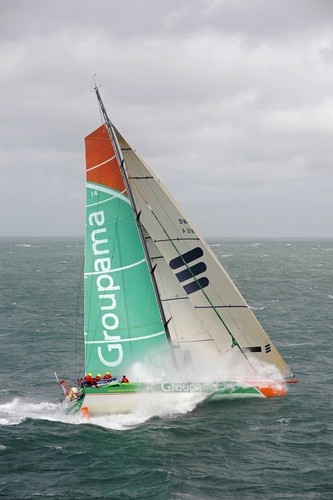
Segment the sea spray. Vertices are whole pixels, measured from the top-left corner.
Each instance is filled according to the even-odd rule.
[[[193,411],[203,401],[208,396],[202,393],[194,394],[186,393],[155,394],[148,393],[143,394],[135,411],[131,413],[110,415],[103,415],[90,418],[88,423],[115,430],[122,431],[137,427],[154,418],[158,418],[162,419],[171,418],[181,414],[185,414]]]
[[[15,398],[14,400],[0,405],[0,425],[19,425],[27,419],[57,421],[75,424],[84,422],[84,418],[80,413],[73,415],[66,414],[61,404],[44,401],[38,402],[32,402],[24,398]]]

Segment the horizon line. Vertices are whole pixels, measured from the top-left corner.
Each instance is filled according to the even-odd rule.
[[[318,236],[310,235],[312,236],[306,236],[304,235],[300,236],[280,235],[276,236],[268,235],[251,235],[247,236],[241,235],[211,235],[203,237],[207,240],[215,238],[223,238],[252,239],[299,239],[333,239],[333,235],[329,236],[322,235]],[[85,235],[1,235],[0,233],[0,238],[13,238],[17,239],[20,238],[40,238],[51,239],[49,238],[57,239],[64,238],[70,239],[72,238],[85,240]]]

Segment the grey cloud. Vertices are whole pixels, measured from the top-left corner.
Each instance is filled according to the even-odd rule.
[[[333,228],[322,222],[333,208],[328,186],[332,186],[332,166],[331,141],[333,117],[332,22],[332,1],[311,1],[189,1],[131,0],[90,2],[83,0],[50,2],[2,1],[0,46],[2,61],[0,71],[4,91],[0,95],[0,140],[1,234],[83,234],[84,164],[83,138],[101,123],[96,101],[91,91],[95,72],[109,114],[119,129],[159,175],[205,235],[332,235]]]

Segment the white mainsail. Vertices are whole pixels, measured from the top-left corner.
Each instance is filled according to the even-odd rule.
[[[180,356],[185,359],[200,346],[201,350],[223,354],[232,348],[242,353],[255,369],[269,365],[275,365],[283,376],[291,376],[292,372],[279,353],[270,339],[257,320],[242,296],[211,249],[157,177],[130,146],[120,133],[116,129],[116,134],[124,159],[135,203],[140,216],[140,220],[146,231],[147,243],[151,259],[156,266],[155,273],[166,319],[170,320],[168,325],[173,345],[180,349]]]

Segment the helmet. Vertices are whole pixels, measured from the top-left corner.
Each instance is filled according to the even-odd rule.
[[[110,372],[106,372],[107,375],[110,375]]]
[[[99,376],[101,376],[100,372],[97,376],[101,377]]]
[[[92,373],[89,373],[90,376],[92,376]]]

